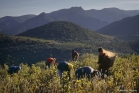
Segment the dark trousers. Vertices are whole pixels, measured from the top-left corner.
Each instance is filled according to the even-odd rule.
[[[73,56],[72,59],[72,61],[77,61],[78,57],[79,56]]]
[[[109,71],[108,67],[99,67],[99,69],[98,69],[101,73],[102,77],[101,75],[102,80],[104,77],[105,79],[104,75],[109,76]]]
[[[51,64],[50,62],[46,62],[46,67],[47,65],[50,70]]]
[[[64,71],[58,69],[58,74],[62,80],[62,74]],[[68,76],[70,81],[71,80],[70,71],[67,71],[67,78]]]

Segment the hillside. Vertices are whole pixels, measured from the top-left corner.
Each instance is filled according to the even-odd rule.
[[[0,34],[0,57],[1,55],[0,63],[1,61],[0,65],[4,65],[4,63],[8,64],[9,65],[18,65],[20,63],[26,63],[30,65],[39,61],[44,60],[49,57],[51,56],[55,57],[59,60],[64,60],[65,58],[70,59],[68,58],[67,58],[70,54],[68,54],[68,52],[70,53],[71,50],[62,48],[60,48],[60,43],[58,47],[54,47],[56,46],[54,45],[58,43],[52,40],[46,40],[34,38],[12,36],[8,36],[6,35]],[[67,54],[68,55],[62,55],[63,53]],[[64,46],[63,44],[62,46]],[[71,47],[72,49],[72,46]]]
[[[44,12],[38,15],[37,16],[30,19],[15,27],[11,29],[6,30],[2,30],[2,34],[3,33],[11,35],[16,35],[30,29],[44,25],[47,23],[54,21],[69,21],[79,25],[85,28],[91,29],[92,30],[96,30],[107,25],[109,23],[105,21],[102,21],[93,17],[92,16],[87,14],[85,10],[84,10],[80,7],[73,7],[69,9],[64,9],[56,11],[49,13],[44,13]]]
[[[124,15],[134,16],[139,14],[139,10],[124,10],[117,8],[114,7],[110,8],[105,8],[101,10],[105,10],[113,12],[120,14],[126,14]]]
[[[97,18],[101,20],[106,21],[110,23],[112,23],[112,22],[120,20],[126,17],[138,15],[139,14],[139,10],[123,10],[116,8],[105,8],[101,10],[97,10],[93,9],[87,10],[87,13],[91,15],[95,18]]]
[[[129,42],[122,41],[111,36],[103,35],[97,33],[93,31],[91,31],[73,23],[64,21],[55,21],[45,25],[31,29],[16,36],[10,36],[2,34],[0,34],[0,57],[1,55],[0,64],[2,65],[5,63],[9,65],[16,65],[20,63],[27,63],[30,65],[43,60],[51,56],[56,57],[58,61],[69,60],[71,59],[71,50],[73,49],[77,50],[80,54],[81,55],[84,53],[90,53],[97,54],[97,48],[100,47],[104,47],[104,48],[115,52],[121,54],[138,54],[139,52],[139,41]]]
[[[14,19],[16,21],[20,23],[22,23],[31,18],[35,17],[37,15],[29,14],[28,15],[16,16],[7,16],[0,18],[0,23],[7,21],[11,21],[9,20]]]
[[[81,26],[88,29],[95,31],[107,25],[112,22],[120,20],[126,17],[133,16],[139,14],[139,11],[137,10],[123,10],[115,8],[105,8],[101,10],[97,10],[93,9],[89,10],[85,10],[81,7],[72,7],[68,9],[62,9],[48,13],[47,14],[43,12],[38,15],[34,15],[30,17],[28,17],[28,20],[25,20],[24,16],[19,17],[18,21],[16,16],[16,20],[10,17],[13,20],[9,20],[8,21],[9,17],[5,17],[0,19],[0,31],[3,33],[11,35],[16,35],[23,32],[33,28],[41,26],[46,24],[47,23],[54,21],[67,21],[72,22]],[[4,19],[5,21],[5,22],[3,21]]]
[[[48,15],[43,12],[44,13],[39,14],[39,15],[32,18],[30,18],[30,19],[15,27],[11,29],[4,31],[1,32],[3,33],[13,35],[15,35],[23,32],[29,29],[30,29],[43,25],[52,21],[58,20],[57,19],[57,17],[53,17]]]
[[[81,7],[72,7],[69,9],[63,9],[49,13],[50,15],[58,17],[64,20],[65,21],[69,21],[79,25],[85,28],[87,28],[91,30],[97,30],[102,27],[106,26],[108,23],[107,21],[103,21],[94,17],[92,17],[94,16],[89,14],[85,11],[87,10],[85,10]]]
[[[139,39],[135,41],[130,41],[129,44],[133,51],[134,51],[139,54]]]
[[[3,31],[10,29],[17,26],[22,23],[26,21],[31,18],[35,17],[35,15],[25,15],[21,16],[16,16],[18,17],[8,16],[0,18],[0,32]]]
[[[104,38],[103,41],[103,42],[96,39],[92,41],[86,40],[88,41],[75,42],[74,40],[69,42],[65,41],[66,42],[61,41],[49,40],[35,38],[19,36],[11,36],[0,34],[0,57],[1,55],[0,63],[1,61],[0,65],[4,65],[4,63],[8,64],[9,65],[17,65],[21,63],[26,63],[29,65],[33,64],[40,61],[44,60],[49,57],[51,56],[54,57],[59,61],[67,60],[71,60],[71,50],[74,49],[79,52],[80,55],[87,53],[98,54],[97,52],[97,48],[100,47],[104,47],[104,48],[115,52],[121,54],[134,54],[132,53],[138,54],[139,52],[139,43],[138,41],[132,42],[125,42],[114,39],[108,41],[106,38],[106,42]]]
[[[126,41],[135,41],[139,40],[139,35],[123,35],[121,36],[115,36],[115,38]]]
[[[115,21],[120,20],[124,18],[129,16],[129,15],[122,13],[124,14],[120,14],[114,11],[109,11],[109,10],[113,10],[111,8],[108,10],[109,9],[95,10],[96,9],[87,10],[88,13],[94,17],[104,21],[106,21],[110,23]]]
[[[111,39],[109,38],[103,37],[102,35],[98,34],[97,33],[81,27],[81,26],[75,24],[71,22],[61,21],[54,21],[56,22],[52,22],[42,26],[35,28],[29,30],[20,34],[17,35],[20,36],[26,36],[30,37],[41,38],[50,40],[63,41],[68,41],[83,42],[88,40],[90,41],[101,40],[101,41],[105,39],[106,40]]]
[[[114,22],[102,28],[97,31],[98,32],[102,34],[114,36],[130,35],[139,35],[139,25],[138,27],[139,21],[139,15],[135,15],[137,16],[129,17],[125,18],[119,21]]]

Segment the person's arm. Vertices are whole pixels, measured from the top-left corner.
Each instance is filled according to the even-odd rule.
[[[47,63],[48,59],[46,59],[45,64]]]
[[[56,62],[54,61],[53,65],[54,63],[54,66],[56,66]]]
[[[71,80],[70,71],[69,69],[68,74],[69,80]]]
[[[75,51],[75,56],[77,56],[78,58],[79,55],[77,51]]]
[[[16,68],[15,69],[15,73],[18,73],[19,69],[18,67]]]
[[[100,62],[101,59],[99,54],[98,59],[98,63],[97,63],[100,67],[101,64],[101,60]]]
[[[110,63],[110,58],[108,58],[108,68],[109,70],[111,66]]]
[[[74,60],[74,53],[72,51],[72,60]]]

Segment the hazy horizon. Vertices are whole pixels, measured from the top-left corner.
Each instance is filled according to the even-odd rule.
[[[124,10],[139,10],[139,0],[118,0],[114,1],[110,0],[105,0],[105,2],[102,0],[87,0],[89,1],[81,0],[61,0],[57,1],[53,0],[23,0],[24,1],[14,0],[9,1],[7,0],[0,0],[0,18],[6,16],[19,16],[29,14],[33,14],[37,15],[43,12],[48,13],[62,9],[67,9],[73,7],[82,7],[84,10],[88,10],[93,9],[100,10],[104,8],[116,8]]]

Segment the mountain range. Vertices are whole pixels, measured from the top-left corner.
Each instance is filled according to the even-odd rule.
[[[91,16],[92,14],[94,18],[97,18],[103,21],[108,21],[106,22],[112,23],[112,22],[120,20],[126,17],[138,15],[139,14],[139,10],[123,10],[116,8],[105,8],[101,10],[90,9],[92,10],[87,10],[87,11]]]
[[[98,33],[114,36],[139,36],[139,15],[135,15],[137,16],[127,17],[119,21],[114,22],[98,30],[97,32],[100,32]]]
[[[79,25],[85,28],[87,28],[91,30],[97,30],[97,29],[105,26],[110,23],[106,22],[108,21],[103,21],[94,17],[88,13],[84,10],[83,11],[82,7],[72,7],[69,9],[64,9],[56,11],[50,13],[50,15],[55,16],[61,18],[65,21],[69,21]]]
[[[12,27],[14,28],[7,30],[1,32],[3,33],[13,35],[15,35],[23,32],[33,28],[41,26],[48,23],[52,21],[58,20],[58,18],[57,17],[53,17],[48,15],[43,12],[44,13],[39,14],[39,15],[29,19],[29,20],[26,21],[22,23],[15,27]]]
[[[69,9],[63,9],[56,11],[50,12],[52,13],[44,13],[44,12],[38,15],[34,15],[25,20],[18,22],[20,21],[15,21],[15,17],[9,17],[12,19],[8,20],[7,18],[4,22],[4,19],[6,17],[4,17],[0,19],[0,32],[3,33],[11,35],[16,35],[23,32],[33,28],[41,26],[53,21],[69,21],[79,25],[85,28],[96,31],[97,30],[108,25],[109,24],[115,21],[121,20],[122,19],[126,17],[133,16],[139,14],[139,10],[132,10],[128,11],[122,10],[115,8],[107,8],[100,10],[95,10],[93,9],[89,10],[85,10],[81,7],[72,7]],[[30,16],[28,15],[27,15],[25,16]],[[9,24],[12,23],[14,24]],[[17,16],[16,18],[18,18]],[[3,21],[1,21],[2,19]]]
[[[132,47],[136,47],[134,46],[130,46],[129,42],[124,41],[117,38],[118,37],[111,36],[100,34],[94,31],[89,30],[71,22],[63,21],[53,21],[55,22],[51,22],[42,26],[31,29],[17,35],[15,36],[21,36],[34,38],[38,38],[46,40],[53,40],[60,43],[69,43],[69,42],[79,43],[83,44],[82,48],[85,47],[86,47],[90,50],[91,48],[91,51],[96,51],[95,49],[102,46],[110,50],[112,50],[121,53],[134,53],[132,49]],[[72,47],[73,46],[75,44],[71,43],[70,43]],[[136,53],[138,51],[137,49]],[[55,46],[57,46],[56,44]],[[67,47],[68,49],[68,46]],[[74,48],[75,46],[73,47]]]
[[[35,17],[35,15],[24,15],[22,16],[14,17],[10,16],[6,16],[2,18],[0,18],[0,32],[3,31],[8,30],[6,29],[10,29],[17,26],[22,23],[26,21],[31,18]]]
[[[95,32],[82,27],[71,22],[63,21],[53,21],[55,22],[51,22],[45,25],[31,29],[17,35],[18,36],[24,36],[36,38],[40,38],[48,40],[64,41],[68,42],[66,41],[70,42],[69,41],[80,42],[89,41],[87,40],[91,41],[95,41],[95,40],[99,41],[99,40],[101,41],[105,39],[109,39],[111,38],[107,38],[102,35]]]
[[[97,54],[97,48],[100,47],[104,47],[104,48],[115,52],[121,54],[121,53],[128,54],[139,53],[139,41],[130,42],[126,42],[118,39],[114,37],[100,34],[82,27],[78,25],[71,22],[63,21],[54,21],[39,27],[34,28],[26,31],[15,36],[11,36],[3,34],[0,34],[0,54],[1,58],[0,61],[0,65],[4,65],[5,63],[9,65],[17,65],[21,63],[26,63],[30,65],[40,61],[45,60],[49,57],[55,57],[58,61],[69,60],[71,59],[71,50],[75,49],[75,50],[79,52],[80,54],[81,55],[85,53],[90,53]]]

